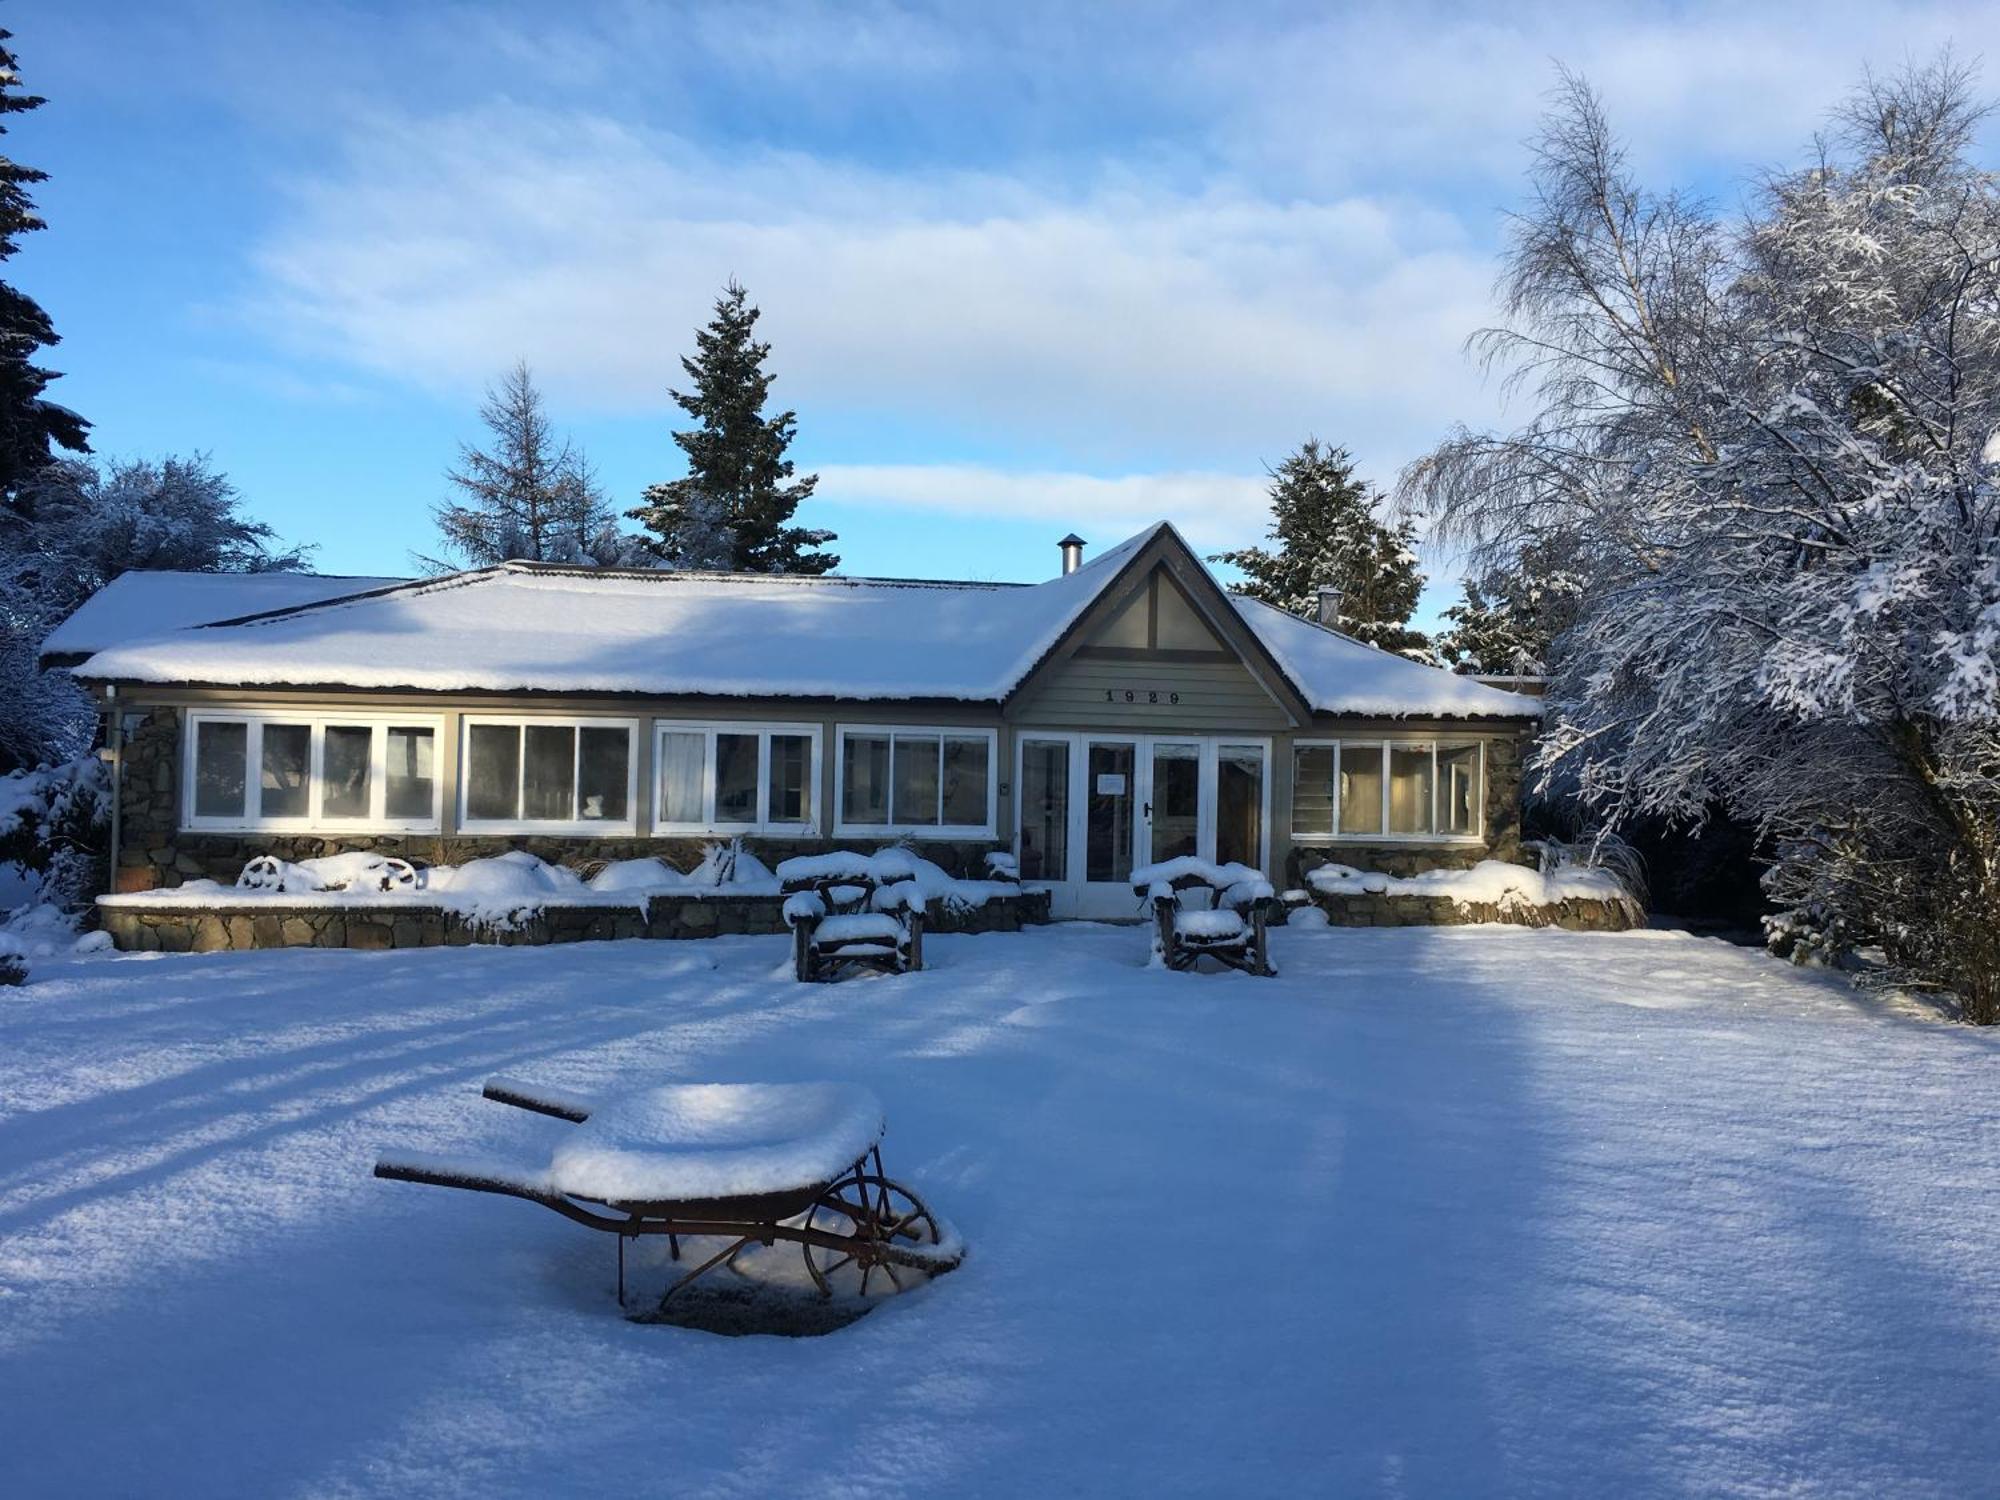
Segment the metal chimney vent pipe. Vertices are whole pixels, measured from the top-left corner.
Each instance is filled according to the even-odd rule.
[[[1087,543],[1073,532],[1059,542],[1062,560],[1062,574],[1066,576],[1079,570],[1082,565],[1083,551]]]
[[[1322,585],[1317,588],[1317,622],[1331,628],[1337,628],[1340,618],[1342,598],[1342,591],[1338,586]]]

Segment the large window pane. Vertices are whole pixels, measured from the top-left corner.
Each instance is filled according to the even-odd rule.
[[[945,825],[964,827],[984,827],[988,820],[989,743],[984,737],[976,738],[946,738],[943,747],[942,821]]]
[[[1067,859],[1069,743],[1062,741],[1030,741],[1023,744],[1020,798],[1020,831],[1019,870],[1023,880],[1068,880]]]
[[[1292,805],[1292,829],[1295,836],[1331,835],[1334,831],[1336,749],[1330,745],[1295,746],[1294,753]]]
[[[1217,813],[1217,862],[1241,864],[1262,868],[1262,835],[1264,751],[1255,746],[1222,746],[1218,748]]]
[[[1477,833],[1479,820],[1479,747],[1475,745],[1440,746],[1437,751],[1438,797],[1438,831],[1445,834],[1468,835]]]
[[[660,819],[663,823],[700,826],[706,823],[704,804],[704,777],[707,736],[699,731],[670,731],[662,734],[659,743]]]
[[[1343,743],[1340,748],[1339,771],[1339,829],[1343,835],[1380,834],[1382,830],[1383,748],[1380,744]]]
[[[769,775],[767,821],[771,824],[806,824],[811,818],[812,739],[803,735],[775,734],[769,738]]]
[[[841,773],[841,819],[849,825],[882,825],[888,823],[889,801],[888,796],[890,747],[887,737],[853,736],[844,739]]]
[[[525,725],[522,797],[523,820],[572,821],[575,817],[576,731],[573,726]]]
[[[1086,754],[1086,781],[1081,793],[1086,799],[1086,879],[1095,882],[1121,882],[1131,874],[1134,830],[1136,750],[1130,742],[1109,741],[1088,743]]]
[[[753,824],[757,821],[758,773],[759,735],[721,732],[716,735],[716,788],[715,819],[718,825]]]
[[[327,818],[367,818],[371,813],[370,763],[374,729],[367,726],[328,726],[323,730],[321,812]]]
[[[1158,743],[1153,748],[1150,814],[1151,830],[1151,861],[1156,862],[1197,853],[1200,783],[1200,746],[1186,743]]]
[[[604,820],[621,822],[626,819],[630,768],[630,732],[627,728],[589,727],[580,730],[578,765],[578,816],[584,820]]]
[[[892,819],[897,825],[934,826],[939,822],[940,740],[931,736],[896,736],[894,742],[894,785]]]
[[[465,774],[467,817],[476,820],[514,820],[518,815],[518,797],[521,766],[521,732],[518,725],[472,725],[469,731],[467,763]]]
[[[195,815],[202,817],[243,819],[246,812],[248,726],[242,723],[204,722],[197,724],[195,758]]]
[[[436,782],[435,731],[428,727],[391,726],[386,728],[385,767],[385,817],[397,820],[428,820],[434,815]]]
[[[1390,832],[1398,834],[1430,834],[1433,827],[1432,755],[1428,746],[1419,748],[1396,746],[1390,750]]]
[[[312,731],[310,726],[266,723],[262,726],[259,785],[261,818],[303,818],[309,815],[310,765]]]

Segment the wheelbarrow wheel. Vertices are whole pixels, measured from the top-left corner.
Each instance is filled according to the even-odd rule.
[[[834,1185],[806,1214],[803,1227],[848,1241],[840,1249],[808,1243],[802,1247],[806,1268],[821,1295],[880,1296],[903,1291],[929,1279],[930,1273],[920,1267],[899,1263],[881,1252],[885,1249],[938,1246],[943,1240],[936,1217],[913,1191],[886,1177],[859,1172]]]

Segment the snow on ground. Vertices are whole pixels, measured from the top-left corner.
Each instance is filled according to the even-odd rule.
[[[786,980],[783,938],[367,953],[309,951],[61,960],[0,999],[0,1487],[10,1494],[382,1495],[681,1491],[706,1496],[1214,1493],[1976,1496],[2000,1475],[2000,1038],[1884,1009],[1829,976],[1686,935],[1510,929],[1279,930],[1279,980],[1150,971],[1140,929],[1080,926],[931,941],[925,974],[811,987]],[[961,1270],[825,1339],[732,1338],[623,1322],[612,1299],[613,1244],[530,1204],[371,1179],[376,1150],[395,1145],[541,1164],[568,1125],[479,1100],[480,1080],[497,1071],[589,1097],[650,1081],[846,1079],[874,1091],[888,1112],[887,1159],[963,1230],[971,1252]]]

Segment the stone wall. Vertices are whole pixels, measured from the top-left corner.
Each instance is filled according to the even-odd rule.
[[[1326,914],[1332,925],[1354,927],[1378,926],[1385,927],[1498,923],[1536,927],[1558,927],[1579,931],[1623,931],[1643,925],[1643,915],[1625,902],[1573,897],[1547,907],[1518,902],[1461,902],[1449,897],[1383,893],[1315,894],[1311,903]]]
[[[176,708],[152,709],[128,740],[123,759],[119,872],[113,887],[117,893],[137,893],[204,877],[231,885],[248,859],[267,853],[292,862],[356,850],[375,851],[405,859],[421,867],[460,863],[520,849],[587,875],[604,862],[655,856],[685,871],[697,865],[712,837],[688,836],[583,838],[536,836],[477,837],[394,834],[339,836],[285,833],[197,833],[178,829],[180,717]],[[746,836],[742,844],[769,867],[796,855],[854,848],[866,853],[889,842],[842,838],[789,839]],[[959,878],[985,879],[984,855],[998,846],[992,841],[926,841],[913,845],[917,852]]]
[[[229,907],[199,908],[167,899],[151,905],[122,902],[98,907],[99,922],[121,950],[195,952],[293,947],[393,949],[481,944],[531,946],[581,941],[632,939],[692,940],[722,935],[784,933],[781,896],[697,897],[659,894],[624,906],[551,906],[507,928],[470,922],[451,909],[409,901],[363,905],[288,905],[279,899],[257,898]],[[964,933],[1011,931],[1050,920],[1047,892],[1026,892],[960,911],[941,909],[927,916],[927,932]]]

